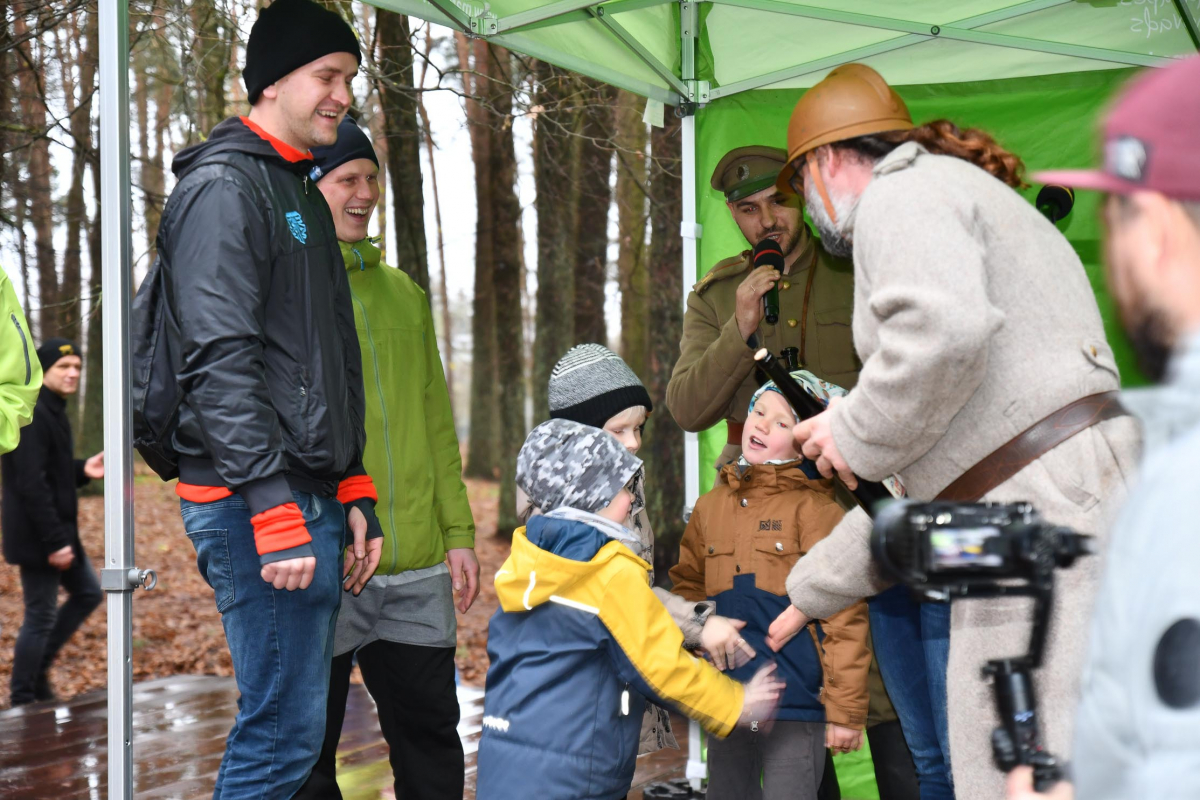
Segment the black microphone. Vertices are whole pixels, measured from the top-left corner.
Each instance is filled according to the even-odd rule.
[[[1071,212],[1074,201],[1074,195],[1073,190],[1067,187],[1056,185],[1045,185],[1039,192],[1035,201],[1036,207],[1050,222],[1055,223],[1063,219]]]
[[[779,244],[768,237],[756,244],[753,251],[753,267],[769,266],[782,273],[784,266],[784,258]],[[772,325],[777,324],[779,317],[779,297],[778,284],[776,283],[762,298],[765,322]]]

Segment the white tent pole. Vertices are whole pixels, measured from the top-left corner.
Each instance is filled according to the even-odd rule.
[[[702,230],[697,222],[695,113],[699,108],[697,101],[698,86],[695,77],[695,44],[698,37],[698,7],[696,2],[681,2],[680,10],[681,77],[691,96],[685,96],[680,108],[688,110],[682,118],[681,134],[682,190],[682,281],[681,294],[686,314],[686,300],[697,275],[698,240]],[[684,449],[685,507],[691,509],[699,495],[699,442],[697,433],[686,431]]]
[[[105,523],[105,554],[100,579],[107,598],[108,738],[108,800],[132,799],[132,590],[138,585],[154,586],[153,571],[138,571],[134,566],[133,537],[130,363],[131,245],[132,218],[129,155],[129,29],[128,0],[99,0],[99,107],[102,229],[101,252],[104,369],[103,373],[105,465],[104,517]]]
[[[682,267],[681,296],[686,314],[686,301],[697,274],[698,243],[702,230],[697,221],[696,179],[697,165],[695,115],[699,110],[700,87],[695,78],[695,45],[698,35],[699,16],[697,2],[684,0],[680,7],[681,77],[688,90],[680,106],[684,113],[681,127],[682,201],[681,205]],[[700,462],[698,433],[685,431],[684,451],[685,509],[693,508],[699,496],[699,478]],[[688,760],[685,774],[693,789],[699,790],[707,774],[707,766],[701,757],[703,747],[700,726],[695,720],[690,720],[688,728]]]
[[[690,115],[682,118],[682,216],[681,227],[683,251],[682,266],[682,296],[686,313],[686,299],[697,276],[698,239],[701,227],[697,224],[696,183],[696,156],[695,115]],[[698,434],[686,431],[684,452],[685,466],[685,504],[689,509],[694,505],[699,495],[699,447]]]
[[[126,0],[99,0],[99,79],[101,168],[103,345],[105,354],[104,385],[104,430],[106,478],[104,496],[105,552],[102,582],[107,598],[108,682],[108,800],[127,800],[132,797],[132,684],[131,661],[132,588],[123,575],[133,566],[131,449],[130,445],[129,332],[131,228],[129,150],[128,7]]]

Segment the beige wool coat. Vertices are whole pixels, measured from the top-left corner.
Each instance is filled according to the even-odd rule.
[[[968,468],[1042,418],[1080,397],[1119,388],[1119,375],[1085,271],[1068,241],[1023,198],[983,170],[954,157],[932,155],[910,142],[879,161],[853,220],[855,276],[854,338],[863,366],[857,385],[831,414],[833,439],[849,465],[860,476],[875,481],[897,472],[914,500],[929,501]],[[947,684],[952,766],[956,795],[973,800],[1003,798],[1003,776],[992,764],[990,735],[997,722],[990,686],[979,675],[985,660],[1024,654],[1030,637],[1028,599],[954,601]],[[1041,457],[985,497],[994,502],[1030,501],[1047,521],[1098,536],[1102,550],[1108,524],[1123,501],[1140,452],[1140,430],[1132,417],[1120,417],[1086,430]],[[1090,614],[1103,560],[1092,556],[1059,574],[1045,665],[1035,674],[1044,735],[1051,751],[1065,760],[1070,755],[1071,731]],[[796,565],[788,580],[789,597],[808,617],[819,618],[887,587],[868,555],[870,522],[860,510],[848,514],[839,527]]]

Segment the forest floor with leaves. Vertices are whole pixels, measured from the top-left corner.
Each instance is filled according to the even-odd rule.
[[[182,674],[232,676],[230,657],[211,591],[196,569],[194,551],[183,531],[173,484],[163,484],[155,475],[139,470],[134,487],[135,509],[136,564],[156,569],[159,581],[154,591],[134,593],[133,656],[134,682]],[[482,687],[487,669],[486,639],[488,621],[497,604],[493,577],[509,553],[509,541],[496,536],[498,485],[492,481],[467,480],[468,495],[477,525],[476,551],[481,564],[481,592],[468,614],[459,614],[457,662],[463,683]],[[56,695],[64,699],[106,686],[106,612],[103,603],[63,649],[50,674]],[[0,561],[0,710],[9,706],[13,647],[23,615],[19,569]],[[81,539],[98,573],[103,556],[103,499],[97,495],[80,497],[79,519]]]

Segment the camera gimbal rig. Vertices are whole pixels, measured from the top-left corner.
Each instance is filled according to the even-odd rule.
[[[1041,666],[1053,607],[1055,569],[1070,567],[1079,556],[1093,553],[1091,537],[1044,523],[1029,503],[1002,505],[936,502],[926,503],[897,502],[882,509],[876,519],[872,539],[872,553],[883,570],[931,600],[947,602],[954,598],[989,598],[1027,595],[1035,599],[1029,651],[1023,656],[989,660],[983,668],[983,676],[990,678],[1001,725],[992,732],[992,748],[996,764],[1006,772],[1022,764],[1033,767],[1035,789],[1044,792],[1063,777],[1057,758],[1045,750],[1040,733],[1032,671]]]

